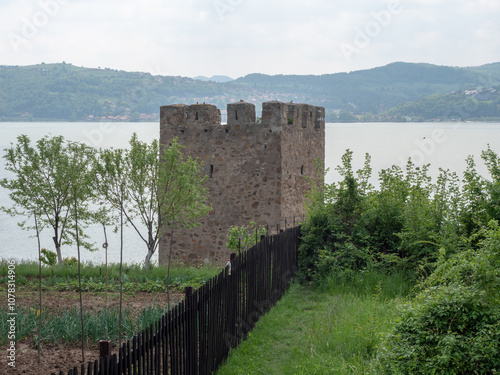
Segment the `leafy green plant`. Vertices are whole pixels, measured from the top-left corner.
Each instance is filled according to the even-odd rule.
[[[86,169],[93,154],[92,149],[82,144],[65,140],[62,136],[46,136],[32,144],[30,138],[25,135],[19,135],[16,144],[5,150],[5,169],[12,172],[13,177],[0,179],[0,186],[10,190],[9,196],[13,203],[11,208],[0,207],[11,216],[21,216],[25,218],[18,224],[24,229],[41,231],[49,227],[54,233],[53,239],[57,256],[58,265],[62,267],[62,254],[61,249],[63,244],[73,245],[79,235],[81,244],[90,250],[94,250],[93,245],[84,241],[87,237],[83,230],[91,221],[89,201],[81,191],[83,186],[89,187],[81,182],[82,173],[75,172]],[[36,215],[38,224],[30,226],[28,218]],[[77,226],[72,206],[77,206],[79,223]]]
[[[41,250],[41,255],[40,260],[45,264],[49,266],[54,266],[57,262],[57,255],[56,253],[51,251],[44,248],[42,249]]]
[[[418,273],[425,277],[429,275],[436,266],[439,249],[444,247],[447,258],[466,249],[471,245],[476,248],[482,239],[481,234],[490,219],[495,219],[500,213],[500,159],[490,148],[481,154],[492,179],[486,179],[477,174],[472,156],[467,159],[467,169],[461,183],[455,173],[441,169],[435,183],[429,175],[429,164],[418,168],[409,158],[405,169],[395,166],[379,172],[380,189],[374,190],[369,181],[371,174],[370,157],[366,154],[364,167],[355,173],[352,167],[353,152],[349,150],[343,155],[341,165],[335,169],[343,179],[338,183],[319,185],[320,175],[311,182],[311,190],[307,195],[307,219],[302,228],[302,239],[299,251],[299,278],[304,281],[319,281],[333,272],[347,275],[371,267],[388,272],[401,271]]]
[[[69,266],[74,266],[78,264],[78,259],[74,257],[68,258],[70,257],[67,257],[63,259],[63,264]]]
[[[62,311],[41,311],[36,308],[29,308],[19,307],[16,311],[16,341],[26,340],[32,338],[36,347],[40,341],[34,334],[36,330],[39,314],[43,316],[41,335],[44,343],[56,343],[65,342],[75,344],[81,340],[82,334],[80,323],[80,308],[74,308]],[[119,308],[109,308],[91,312],[84,312],[84,340],[93,343],[106,339],[106,332],[108,332],[110,339],[117,340],[119,331],[118,320]],[[166,311],[165,307],[157,305],[144,308],[137,314],[132,314],[131,310],[126,309],[123,311],[122,326],[124,336],[129,339],[139,331],[157,322]],[[9,325],[7,321],[8,318],[5,311],[0,311],[0,344],[5,345],[8,335]]]
[[[232,251],[237,252],[245,250],[259,243],[261,236],[267,235],[267,230],[265,227],[258,225],[254,221],[250,221],[249,225],[246,226],[244,225],[240,227],[231,227],[227,236],[227,242],[226,246]]]
[[[443,250],[436,269],[432,275],[420,284],[420,294],[403,308],[401,319],[387,339],[381,352],[381,360],[385,367],[386,373],[402,374],[490,374],[500,367],[500,275],[497,271],[500,267],[500,226],[494,221],[477,236],[482,236],[478,249],[471,248],[447,259]]]

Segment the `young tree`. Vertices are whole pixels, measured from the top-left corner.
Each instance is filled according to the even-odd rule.
[[[82,363],[85,361],[84,346],[84,323],[81,278],[81,262],[80,243],[81,229],[79,226],[79,220],[82,214],[89,214],[88,203],[95,193],[94,185],[95,181],[91,167],[94,158],[95,150],[83,144],[71,142],[67,145],[68,169],[69,171],[68,176],[71,182],[70,195],[69,201],[72,206],[72,210],[78,256],[78,270],[79,292],[80,306],[81,336]]]
[[[117,210],[122,210],[127,222],[132,226],[147,246],[147,254],[145,258],[145,268],[149,270],[151,259],[158,247],[159,241],[165,231],[179,225],[188,226],[195,225],[199,217],[208,213],[209,207],[204,204],[207,191],[203,186],[205,180],[200,173],[200,167],[197,161],[190,158],[184,159],[181,151],[181,147],[175,139],[169,147],[164,148],[160,157],[160,147],[156,139],[150,144],[139,141],[135,133],[130,140],[131,149],[127,150],[102,150],[97,167],[100,189],[108,202]]]
[[[125,210],[125,203],[127,198],[126,191],[127,178],[128,176],[126,168],[126,154],[125,150],[119,149],[101,149],[98,156],[95,160],[94,170],[95,174],[98,196],[103,198],[114,209],[119,212],[120,226],[120,259],[119,278],[120,284],[119,317],[119,340],[121,346],[122,310],[122,289],[123,285],[122,280],[123,248],[123,218]],[[101,209],[98,215],[99,219],[103,225],[114,215],[106,213]]]
[[[204,203],[206,198],[207,190],[204,186],[206,178],[202,176],[199,162],[189,157],[184,158],[179,144],[176,139],[167,147],[160,148],[156,140],[149,145],[138,141],[135,133],[131,140],[131,149],[128,157],[130,178],[128,188],[130,200],[132,207],[127,218],[140,218],[147,229],[147,238],[143,236],[135,225],[133,225],[149,249],[145,259],[145,268],[150,269],[150,261],[158,246],[161,237],[169,227],[172,231],[177,226],[191,227],[196,225],[199,218],[207,214],[210,208]]]
[[[33,213],[38,213],[38,225],[40,231],[46,228],[51,228],[54,234],[52,238],[55,246],[59,266],[62,266],[62,257],[61,248],[63,244],[73,245],[75,238],[75,224],[71,216],[71,189],[72,185],[71,172],[72,165],[70,159],[68,148],[69,146],[62,136],[52,137],[47,136],[37,141],[34,147],[27,135],[22,135],[17,138],[17,144],[6,150],[4,157],[6,164],[5,168],[15,175],[11,178],[6,178],[0,181],[1,186],[12,191],[9,195],[14,204],[12,208],[1,208],[10,215],[19,215],[27,217],[19,224],[23,229],[28,230],[36,229],[27,222]],[[86,207],[81,207],[80,212],[83,226],[91,219]],[[82,242],[86,248],[93,249],[90,243]],[[79,232],[84,239],[83,232]]]

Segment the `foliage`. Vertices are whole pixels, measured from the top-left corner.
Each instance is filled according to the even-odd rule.
[[[5,169],[13,173],[13,178],[5,178],[0,181],[0,186],[10,190],[9,196],[14,204],[12,208],[1,208],[10,215],[19,215],[25,218],[19,225],[26,230],[35,230],[34,226],[29,224],[29,220],[33,215],[37,215],[40,230],[51,229],[54,234],[53,239],[58,260],[58,264],[62,266],[62,245],[75,243],[77,233],[83,245],[90,250],[94,249],[93,245],[85,241],[86,237],[83,230],[92,220],[88,200],[88,191],[92,189],[89,176],[88,160],[92,158],[92,149],[84,145],[64,140],[62,136],[51,137],[46,136],[36,142],[34,146],[26,135],[20,135],[17,139],[17,144],[6,150],[4,157],[6,164]],[[78,205],[79,217],[79,224],[78,233],[73,209],[74,202]]]
[[[61,136],[54,137],[46,136],[32,145],[30,139],[24,135],[19,136],[17,144],[5,150],[6,170],[12,172],[14,177],[1,180],[0,185],[10,191],[9,195],[14,204],[11,208],[1,207],[7,214],[23,216],[20,226],[27,230],[35,230],[29,219],[35,215],[39,218],[39,230],[51,229],[59,266],[63,265],[62,246],[73,244],[78,238],[78,244],[95,251],[95,245],[86,241],[85,228],[91,223],[109,224],[118,217],[110,214],[110,207],[119,210],[123,209],[127,222],[131,224],[146,244],[148,251],[145,263],[149,268],[151,259],[166,228],[175,225],[192,226],[210,209],[204,203],[207,190],[203,185],[205,180],[201,173],[198,161],[183,157],[180,146],[175,139],[169,147],[163,147],[162,153],[156,140],[149,144],[139,141],[134,133],[128,150],[101,150],[97,158],[96,150],[81,143],[67,141]],[[91,202],[101,207],[97,212],[92,212],[89,206]],[[42,260],[51,261],[47,252]]]
[[[41,248],[41,255],[40,260],[45,264],[49,266],[52,266],[56,264],[57,262],[57,255],[56,253],[49,250],[43,248],[42,250]]]
[[[259,243],[261,236],[265,236],[267,233],[267,229],[263,226],[258,226],[254,221],[250,221],[248,226],[243,225],[240,227],[235,226],[230,228],[229,232],[227,236],[227,248],[235,252],[243,251]]]
[[[208,212],[209,208],[204,203],[207,190],[203,185],[205,181],[201,174],[198,161],[187,157],[185,161],[181,151],[181,147],[175,139],[169,147],[164,147],[160,155],[160,146],[156,140],[149,144],[139,141],[135,133],[130,140],[130,149],[101,150],[95,165],[96,173],[99,177],[98,189],[108,204],[118,212],[122,210],[127,221],[136,231],[146,245],[148,251],[145,260],[146,269],[150,267],[150,260],[157,248],[161,237],[165,234],[166,229],[175,225],[191,226],[196,225],[197,220]]]
[[[462,182],[455,173],[442,169],[435,183],[429,176],[429,164],[418,168],[409,159],[404,171],[397,165],[379,172],[379,189],[375,190],[369,183],[371,172],[369,155],[365,156],[365,166],[355,173],[352,169],[352,152],[347,150],[337,171],[343,179],[339,182],[318,187],[316,180],[312,181],[307,206],[308,217],[302,228],[302,240],[299,251],[299,277],[304,281],[318,281],[332,273],[349,275],[360,270],[374,268],[382,270],[405,270],[426,276],[434,269],[438,256],[438,249],[443,247],[448,257],[471,247],[477,247],[482,231],[490,220],[498,218],[500,211],[500,158],[489,148],[481,154],[492,178],[486,179],[478,174],[472,157],[467,158],[467,167]]]
[[[141,266],[137,264],[129,265],[123,264],[123,290],[128,293],[141,292],[166,292],[167,267],[163,266],[152,267],[148,272]],[[62,268],[42,267],[42,291],[78,291],[79,287],[77,279],[76,258],[65,258]],[[176,291],[183,292],[185,286],[189,286],[197,288],[221,271],[220,267],[207,265],[200,267],[190,267],[179,264],[175,264],[170,271],[170,285]],[[104,292],[106,288],[106,278],[105,271],[102,266],[89,263],[83,263],[81,268],[82,280],[82,289],[87,292],[94,293]],[[38,262],[24,262],[16,264],[16,285],[32,291],[38,290],[38,267]],[[108,264],[108,271],[109,277],[108,284],[110,292],[117,292],[119,288],[119,264]],[[6,261],[0,262],[0,292],[2,281],[6,286],[8,265]]]
[[[180,263],[172,265],[170,272],[173,279],[188,283],[192,279],[207,279],[215,275],[220,272],[220,267],[210,265],[206,265],[197,267],[187,266]],[[143,265],[137,264],[130,264],[124,263],[122,269],[124,274],[131,280],[136,280],[139,282],[149,280],[161,280],[166,278],[167,270],[166,266],[152,266],[150,270],[146,272]],[[54,268],[42,266],[42,277],[47,278],[47,277],[65,280],[77,278],[77,269],[64,265],[62,268]],[[32,261],[23,261],[16,264],[16,283],[21,282],[25,278],[29,278],[38,277],[39,272],[38,267],[38,262]],[[103,265],[95,264],[91,262],[83,262],[81,269],[82,277],[105,282],[105,270]],[[113,263],[108,264],[108,272],[110,279],[117,279],[119,274],[119,264]],[[8,276],[8,261],[2,259],[0,262],[0,276]]]
[[[435,272],[420,285],[421,292],[404,308],[401,319],[387,339],[381,357],[387,373],[404,374],[487,374],[500,367],[500,273],[500,229],[496,221],[492,221],[487,230],[482,230],[484,238],[477,249],[471,249],[462,252],[447,260],[442,252]]]
[[[465,90],[455,91],[452,93],[432,95],[414,102],[409,102],[388,111],[390,116],[419,118],[421,121],[439,119],[445,120],[450,119],[466,121],[465,120],[500,118],[500,86],[496,86],[474,90]]]
[[[35,348],[39,342],[56,344],[61,343],[77,344],[83,336],[80,329],[80,309],[76,308],[59,311],[49,311],[33,308],[17,307],[16,312],[16,342],[32,338]],[[89,343],[96,343],[100,340],[104,340],[109,338],[116,339],[118,335],[118,308],[109,308],[90,312],[84,312],[85,330],[83,339]],[[127,339],[131,339],[138,332],[157,322],[165,312],[165,307],[157,305],[143,308],[139,313],[127,309],[123,311],[122,328]],[[3,309],[0,313],[0,332],[2,336],[0,344],[4,345],[7,339],[9,326],[6,322],[8,318]],[[44,323],[41,330],[41,341],[35,334],[40,313]]]
[[[74,257],[68,258],[70,257],[65,257],[63,260],[63,264],[69,266],[74,266],[78,264],[78,259]]]

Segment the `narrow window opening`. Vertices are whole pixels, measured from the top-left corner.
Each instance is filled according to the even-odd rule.
[[[304,173],[304,166],[301,166],[301,175],[305,174]]]
[[[197,111],[195,117],[195,120],[198,120],[199,119],[199,115]]]
[[[313,113],[311,110],[310,112],[310,117],[312,120],[313,115]]]
[[[235,120],[238,120],[238,112],[239,111],[235,110]]]
[[[212,178],[213,178],[214,166],[212,165],[210,165],[210,170],[209,177]]]

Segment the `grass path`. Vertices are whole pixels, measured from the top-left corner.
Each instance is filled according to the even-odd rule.
[[[372,374],[377,372],[378,364],[376,357],[376,349],[384,333],[389,331],[397,312],[396,307],[406,296],[411,287],[402,278],[372,274],[360,278],[350,283],[336,284],[332,281],[322,290],[293,284],[279,303],[257,323],[255,328],[238,348],[232,351],[226,364],[218,370],[217,375],[238,374]]]

